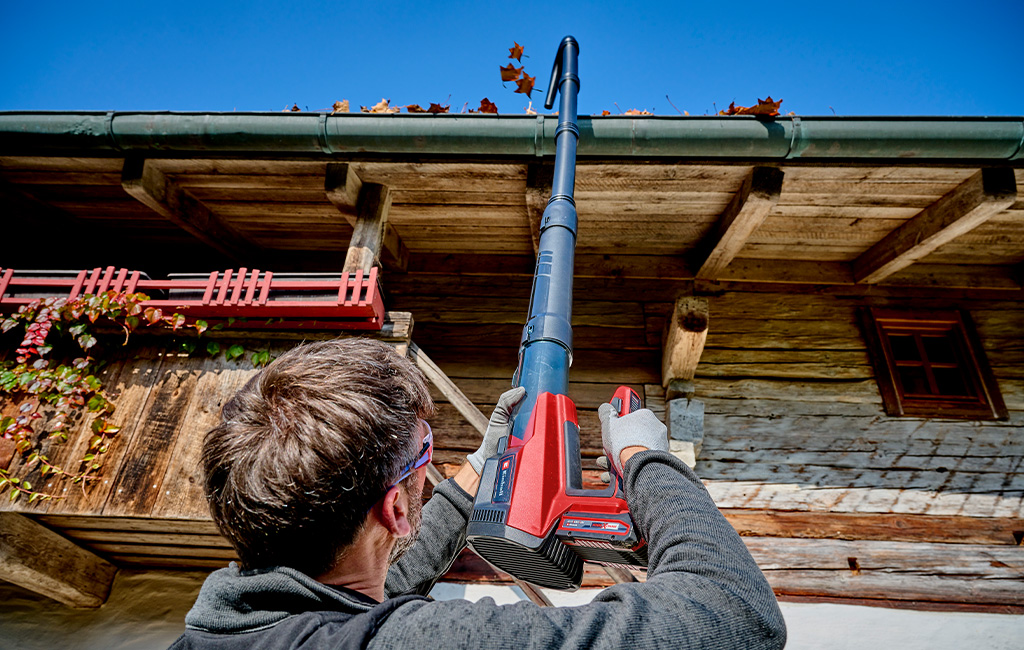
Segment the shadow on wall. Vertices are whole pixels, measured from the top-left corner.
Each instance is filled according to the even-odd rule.
[[[116,577],[107,603],[95,610],[75,610],[11,584],[0,583],[0,645],[25,650],[50,650],[56,648],[125,650],[167,648],[184,630],[184,617],[194,602],[207,572],[142,572],[121,570]]]

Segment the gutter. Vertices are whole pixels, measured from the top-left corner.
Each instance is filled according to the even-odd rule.
[[[335,156],[351,158],[367,155],[522,158],[551,157],[555,152],[556,116],[530,115],[259,113],[81,112],[0,112],[0,155],[105,157],[131,154],[168,157],[267,156]],[[1024,160],[1024,117],[795,117],[759,118],[751,116],[714,117],[610,116],[579,118],[579,159],[809,160],[831,162],[867,160],[969,162]]]

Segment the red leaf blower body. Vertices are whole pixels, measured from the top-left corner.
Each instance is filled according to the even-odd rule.
[[[561,91],[552,196],[542,218],[538,257],[528,320],[523,332],[519,364],[512,384],[525,386],[527,394],[514,413],[511,430],[499,445],[499,454],[486,461],[466,536],[475,551],[494,566],[518,578],[545,587],[570,590],[580,587],[584,561],[623,567],[647,567],[646,545],[632,522],[622,488],[622,477],[614,474],[606,490],[583,490],[578,419],[574,403],[566,396],[572,353],[571,311],[573,264],[577,220],[573,193],[577,140],[576,112],[578,43],[571,37],[564,38],[557,53],[545,107],[551,109],[556,91]],[[639,395],[624,385],[616,390],[611,402],[623,416],[641,407]]]

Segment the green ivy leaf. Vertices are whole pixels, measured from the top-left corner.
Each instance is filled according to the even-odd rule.
[[[196,320],[195,325],[194,325],[197,332],[200,335],[208,329],[209,325],[207,321],[199,319],[200,320]]]
[[[31,490],[32,486],[28,481],[23,481],[21,487],[26,490]]]
[[[207,352],[211,355],[217,355],[220,351],[220,345],[215,341],[209,341],[206,346]]]
[[[188,354],[194,353],[197,347],[197,342],[193,340],[189,339],[181,342],[181,349]]]
[[[77,337],[86,332],[87,325],[83,323],[71,326],[68,330],[71,335]]]
[[[267,350],[258,351],[253,354],[251,360],[253,367],[258,368],[265,366],[269,362],[270,358],[269,351]]]
[[[42,496],[40,493],[33,493],[29,498],[29,503],[31,503]]]
[[[229,362],[245,354],[245,348],[239,344],[235,344],[230,346],[226,352],[225,356]]]
[[[92,347],[97,343],[97,339],[93,336],[89,334],[83,334],[76,339],[83,350],[87,350]]]
[[[228,317],[227,320],[227,324],[229,327],[233,325],[236,321],[237,319],[233,317]]]
[[[12,490],[9,501],[14,502],[20,497],[21,492],[19,489],[15,488],[12,487]]]

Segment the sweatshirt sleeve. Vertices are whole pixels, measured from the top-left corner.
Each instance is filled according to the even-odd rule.
[[[385,593],[389,598],[407,594],[427,595],[438,578],[448,570],[466,543],[466,526],[472,511],[473,499],[452,480],[448,478],[434,488],[432,497],[423,508],[421,529],[416,542],[388,571],[385,583]]]
[[[602,591],[591,603],[577,607],[541,608],[529,602],[498,606],[489,597],[474,603],[466,601],[420,602],[403,605],[384,623],[368,647],[383,649],[413,647],[424,638],[443,638],[449,647],[520,648],[524,647],[609,649],[704,648],[727,650],[735,648],[775,649],[785,646],[786,629],[773,592],[738,535],[720,513],[697,476],[680,461],[664,451],[645,451],[632,457],[625,467],[625,487],[634,520],[648,541],[650,564],[646,583],[617,584]]]

